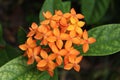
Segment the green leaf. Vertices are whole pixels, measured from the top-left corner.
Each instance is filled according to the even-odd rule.
[[[54,0],[54,5],[53,6],[54,10],[59,10],[63,11],[63,7],[62,2],[61,0]]]
[[[4,65],[6,63],[10,60],[20,55],[20,54],[17,48],[15,48],[7,44],[6,45],[3,49],[0,49],[0,66]]]
[[[30,66],[26,64],[27,62],[25,58],[21,56],[19,57],[14,59],[4,65],[0,68],[0,80],[49,80],[50,77],[48,73],[46,72],[41,72],[35,69],[37,68],[33,65],[30,65]]]
[[[70,12],[70,9],[71,5],[70,1],[67,1],[63,2],[60,0],[55,0],[54,3],[54,10],[61,10],[64,14],[66,12]]]
[[[71,4],[71,2],[70,1],[66,1],[62,3],[63,7],[63,12],[65,13],[66,12],[70,12]]]
[[[6,46],[4,48],[0,49],[0,66],[4,65],[6,63],[12,59],[20,55],[21,55],[19,50],[16,48],[8,44],[6,44]]]
[[[54,6],[53,4],[54,10],[61,10],[64,14],[66,12],[70,12],[70,8],[71,6],[70,1],[67,1],[63,2],[60,0],[54,0]]]
[[[84,0],[81,0],[81,9],[83,14],[84,14],[86,22],[88,23],[86,24],[92,24],[96,23],[101,20],[101,19],[105,14],[109,6],[110,2],[110,0],[86,0],[88,1]]]
[[[52,14],[54,11],[53,7],[54,1],[55,0],[45,0],[45,1],[41,9],[39,16],[40,21],[43,21],[44,19],[43,15],[42,14],[43,12],[50,11]]]
[[[5,49],[0,49],[0,66],[4,65],[5,63],[9,61],[9,58]]]
[[[3,33],[1,23],[0,25],[0,47],[4,47],[6,43],[5,42],[3,39]]]
[[[51,80],[58,80],[58,70],[56,68],[54,71],[54,76],[49,79]]]
[[[19,50],[17,50],[19,49],[7,44],[5,48],[5,49],[7,53],[7,55],[9,59],[10,60],[17,57],[21,55]]]
[[[23,44],[25,41],[27,37],[26,36],[26,32],[21,26],[18,31],[17,38],[17,40],[19,44]]]
[[[115,53],[119,51],[120,51],[120,24],[108,24],[110,25],[105,25],[94,28],[90,30],[89,31],[89,36],[92,37],[96,38],[96,42],[90,45],[90,48],[88,52],[86,53],[81,54],[84,56],[101,56],[110,55]],[[79,48],[81,47],[76,47],[78,50],[83,51]]]

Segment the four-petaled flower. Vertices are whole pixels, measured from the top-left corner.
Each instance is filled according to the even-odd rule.
[[[92,37],[88,38],[88,34],[86,30],[84,30],[83,34],[83,38],[84,42],[83,45],[83,52],[86,53],[89,49],[89,44],[93,44],[92,43],[96,42],[96,39]]]
[[[80,65],[77,63],[80,63],[82,59],[82,56],[77,57],[71,56],[73,57],[69,59],[69,63],[64,66],[64,69],[69,70],[73,67],[78,73],[80,69]]]
[[[53,73],[52,73],[51,72],[55,69],[56,65],[53,61],[55,58],[54,54],[47,55],[49,54],[45,51],[43,50],[41,50],[40,55],[42,58],[43,59],[39,61],[37,65],[37,68],[42,71],[47,70],[48,70],[49,73],[51,73],[50,75],[53,76]]]

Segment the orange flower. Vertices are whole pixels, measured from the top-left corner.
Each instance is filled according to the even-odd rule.
[[[41,25],[38,27],[38,31],[34,37],[35,39],[40,40],[41,40],[46,32],[50,31],[50,29],[49,25]]]
[[[81,28],[82,27],[84,26],[85,22],[81,21],[79,21],[76,19],[72,17],[70,19],[71,24],[68,26],[67,30],[70,31],[74,30],[75,31],[80,35],[82,35],[83,32]]]
[[[72,8],[70,12],[71,12],[71,16],[77,19],[83,19],[85,17],[81,14],[76,14],[76,12],[74,8]]]
[[[49,28],[43,25],[41,25],[38,29],[39,33],[37,33],[35,37],[36,39],[40,39],[41,41],[42,46],[43,45],[47,45],[48,41],[51,42],[57,41],[56,40],[56,39],[53,35],[52,31],[48,29]]]
[[[72,47],[68,48],[64,48],[67,50],[67,53],[64,57],[64,64],[66,65],[69,61],[69,59],[71,59],[76,56],[80,54],[80,52]]]
[[[60,32],[59,28],[55,28],[54,30],[53,28],[53,33],[56,38],[56,44],[59,49],[61,49],[63,46],[63,41],[61,40],[67,40],[68,39],[68,35],[64,33],[60,33]]]
[[[33,22],[30,28],[29,27],[30,31],[27,35],[27,37],[32,37],[34,34],[35,36],[35,34],[37,31],[38,25],[37,24]]]
[[[92,37],[88,38],[88,34],[86,30],[84,30],[83,35],[84,42],[83,45],[83,52],[86,53],[89,49],[89,44],[91,44],[97,41],[96,40],[96,39]]]
[[[58,26],[56,21],[52,19],[52,13],[48,11],[45,13],[43,11],[43,16],[47,19],[41,22],[42,25],[46,25],[51,24],[49,25],[53,28],[59,27]]]
[[[66,55],[67,53],[68,52],[64,49],[59,50],[55,44],[53,43],[49,43],[49,45],[53,52],[53,54],[56,58],[56,61],[57,65],[61,65],[63,61],[62,56]]]
[[[37,48],[36,41],[31,38],[33,37],[29,37],[26,42],[25,44],[19,45],[19,48],[25,51],[26,51],[24,55],[28,56],[28,60],[27,64],[31,64],[35,61],[33,60],[39,61],[41,59],[36,55],[38,55],[40,51],[40,47],[38,46]]]
[[[26,42],[27,43],[19,45],[19,48],[24,51],[28,49],[29,48],[33,48],[37,46],[36,41],[37,40],[33,40],[32,37],[29,37]]]
[[[67,25],[67,20],[70,16],[70,13],[67,13],[63,14],[61,10],[57,10],[59,11],[55,11],[55,14],[57,18],[58,16],[60,20],[60,24],[63,26],[67,26],[68,24]]]
[[[26,51],[27,57],[28,55],[28,60],[27,64],[33,64],[33,63],[35,59],[37,63],[38,62],[42,59],[38,56],[41,48],[39,46],[34,48],[32,48],[34,49],[30,48]]]
[[[69,35],[69,39],[66,41],[65,46],[66,48],[70,48],[72,45],[72,43],[76,44],[80,44],[81,42],[81,40],[79,36],[77,36],[76,32],[74,30],[70,32]]]
[[[49,75],[53,76],[52,73],[51,73],[55,68],[56,66],[54,62],[53,61],[55,58],[54,54],[47,55],[49,54],[45,51],[43,50],[41,50],[40,55],[43,59],[39,61],[37,65],[38,69],[42,71],[47,70],[47,71],[52,74]],[[49,72],[49,71],[50,71],[51,72]]]
[[[82,59],[82,56],[78,56],[80,57],[74,57],[69,59],[69,63],[64,66],[64,69],[68,70],[72,69],[72,66],[78,73],[80,69],[80,65],[77,64],[80,63]]]

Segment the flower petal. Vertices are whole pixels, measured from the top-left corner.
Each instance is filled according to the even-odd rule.
[[[69,62],[74,64],[76,56],[71,55],[70,57],[69,55]]]
[[[56,53],[58,52],[58,49],[56,45],[54,44],[56,43],[49,43],[49,46],[55,54]]]
[[[75,31],[80,35],[84,34],[83,33],[83,32],[82,28],[78,27],[76,27]]]
[[[70,14],[76,14],[76,12],[74,8],[72,8],[70,12],[72,13]]]
[[[87,40],[88,38],[88,34],[86,30],[84,30],[83,35],[83,39]]]
[[[41,48],[42,47],[37,46],[39,47],[35,47],[33,52],[34,52],[35,57],[36,56],[39,55]]]
[[[52,20],[54,20],[59,21],[61,17],[62,16],[54,15],[53,14]]]
[[[73,25],[69,25],[67,29],[69,31],[76,29],[75,28],[75,26]]]
[[[74,64],[69,64],[71,63],[67,64],[64,66],[65,71],[66,70],[68,70],[72,69],[73,65]]]
[[[85,17],[81,14],[76,14],[76,17],[79,19],[83,19]]]
[[[67,40],[65,44],[65,48],[67,49],[71,47],[72,45],[72,41],[71,40]]]
[[[97,41],[96,40],[96,39],[92,37],[91,36],[88,40],[89,44],[91,44]]]
[[[65,65],[69,63],[69,59],[68,56],[65,56],[64,59],[64,65]]]
[[[80,56],[75,59],[75,63],[77,63],[77,65],[80,61],[81,63],[81,61],[83,57],[84,56]]]
[[[45,34],[45,36],[50,37],[48,36],[53,36],[52,33],[53,35],[52,31],[47,31]]]
[[[28,48],[27,53],[28,58],[33,57],[33,49],[32,48]]]
[[[57,40],[56,43],[57,46],[60,50],[63,46],[63,41],[61,40]]]
[[[80,41],[79,45],[80,44],[84,44],[85,41],[83,39],[79,39]]]
[[[89,45],[90,44],[86,43],[84,44],[83,45],[83,52],[86,53],[89,49]]]
[[[57,10],[56,12],[55,10],[55,14],[60,16],[63,15],[62,11],[61,10]]]
[[[54,62],[53,61],[49,61],[48,66],[50,71],[54,70],[56,66]]]
[[[42,33],[38,33],[33,37],[36,39],[41,40],[43,38],[43,34]]]
[[[57,64],[60,65],[62,64],[63,60],[61,56],[58,56],[56,59]]]
[[[74,71],[75,69],[78,73],[80,70],[80,65],[76,64],[74,67]]]
[[[36,63],[37,62],[38,62],[42,59],[38,56],[35,56]]]
[[[58,28],[56,28],[53,30],[53,34],[58,37],[60,36],[60,32]]]
[[[61,33],[60,38],[63,40],[68,40],[69,39],[69,35],[65,33]]]
[[[50,23],[50,25],[53,29],[58,27],[57,23],[55,21],[51,20]]]
[[[33,37],[29,37],[27,40],[27,42],[28,46],[34,48],[32,47],[36,47],[36,41],[31,38]]]
[[[48,32],[48,30],[46,26],[42,25],[41,24],[39,28],[38,26],[38,31],[42,33],[44,33]]]
[[[30,57],[27,62],[28,66],[29,65],[34,63],[34,58],[32,57]]]
[[[63,16],[63,17],[68,18],[70,17],[70,13],[65,13]]]
[[[48,63],[44,60],[42,60],[38,62],[37,67],[45,67],[47,64]]]
[[[54,36],[49,36],[47,39],[47,41],[51,42],[55,42],[56,41],[56,37]]]
[[[48,11],[45,13],[43,11],[43,16],[48,19],[52,17],[52,13]]]
[[[27,35],[27,37],[32,37],[35,33],[35,31],[31,30]]]
[[[83,27],[85,24],[85,22],[81,21],[80,21],[77,23],[79,27]]]
[[[63,16],[60,21],[60,24],[63,26],[67,26],[67,21]]]
[[[65,33],[67,29],[68,26],[62,26],[61,24],[60,29],[61,34],[62,33]]]
[[[76,24],[77,22],[78,21],[74,18],[72,17],[71,16],[70,21],[72,24]]]
[[[45,20],[41,22],[40,23],[40,24],[45,25],[49,24],[50,22],[50,20]]]
[[[78,50],[73,48],[73,50],[71,47],[70,54],[75,55],[79,55],[80,53]]]
[[[71,31],[70,32],[70,37],[72,38],[76,36],[76,32],[73,30]]]
[[[56,54],[52,53],[53,54],[50,54],[48,58],[50,59],[48,60],[54,60],[56,58]]]
[[[26,44],[22,44],[18,46],[20,47],[19,48],[24,51],[27,50],[27,45]]]
[[[80,44],[80,39],[78,38],[73,38],[72,41],[74,44]]]
[[[34,21],[31,26],[33,30],[34,29],[37,29],[38,27],[38,26]]]
[[[40,54],[43,59],[47,59],[48,57],[48,55],[46,51],[42,50],[41,50]]]
[[[63,49],[59,51],[59,53],[62,57],[63,56],[67,54],[67,50]]]

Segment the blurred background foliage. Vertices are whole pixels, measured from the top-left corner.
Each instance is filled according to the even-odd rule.
[[[24,43],[25,39],[26,32],[28,31],[28,27],[30,27],[32,22],[36,22],[38,25],[40,21],[39,19],[41,19],[39,15],[43,5],[44,1],[45,0],[0,0],[0,66],[1,66],[10,60],[22,54],[22,52],[18,49],[18,45],[22,43]],[[84,57],[82,62],[81,65],[81,71],[78,73],[73,70],[69,71],[65,71],[62,69],[59,70],[59,80],[120,80],[120,52],[117,53],[112,55],[106,56],[102,56],[98,57],[96,56]],[[120,0],[62,0],[63,2],[65,1],[69,2],[69,5],[71,2],[71,8],[75,8],[76,12],[84,14],[86,23],[85,27],[88,30],[97,26],[107,24],[120,23]],[[54,5],[60,7],[60,4],[59,4]],[[50,3],[48,6],[52,6]]]

